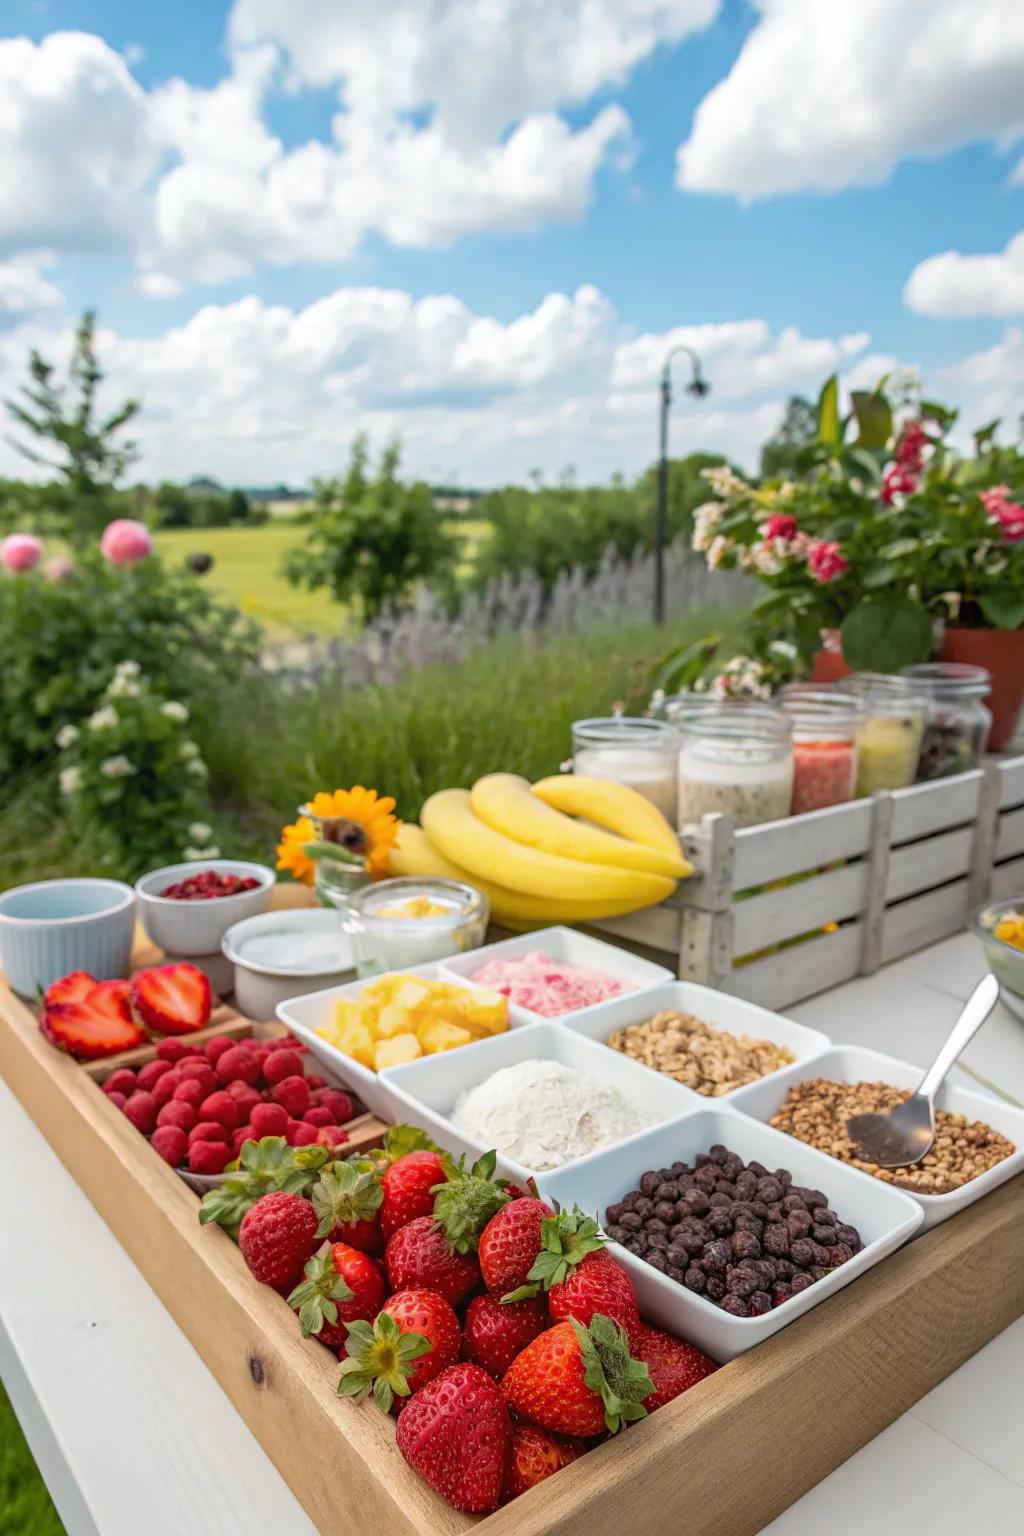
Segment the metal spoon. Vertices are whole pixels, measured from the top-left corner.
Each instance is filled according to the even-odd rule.
[[[846,1122],[846,1132],[858,1158],[884,1168],[903,1167],[917,1162],[929,1152],[935,1139],[934,1099],[949,1070],[993,1009],[999,997],[999,983],[990,973],[984,977],[966,1002],[948,1037],[914,1093],[907,1101],[888,1112],[856,1114]]]

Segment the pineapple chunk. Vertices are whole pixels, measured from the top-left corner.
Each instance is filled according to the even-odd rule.
[[[439,1020],[435,1020],[421,1024],[417,1033],[417,1037],[424,1054],[434,1054],[470,1043],[473,1037],[469,1031],[456,1024]]]
[[[458,1015],[464,1026],[476,1035],[495,1035],[508,1029],[508,1004],[505,995],[482,988],[465,992],[458,1005]]]
[[[370,1031],[364,1024],[356,1022],[336,1029],[329,1038],[338,1049],[366,1067],[374,1068],[374,1049],[375,1043]]]
[[[335,1002],[333,1017],[335,1029],[342,1029],[350,1025],[365,1022],[362,1017],[362,1009],[360,999],[340,999]],[[329,1037],[328,1028],[321,1032]]]
[[[403,980],[393,996],[392,1006],[399,1007],[411,1012],[416,1009],[430,997],[431,993],[430,983],[416,977],[411,977]]]
[[[391,1038],[378,1041],[375,1048],[373,1065],[378,1072],[385,1067],[398,1065],[418,1058],[423,1054],[418,1038],[413,1034],[406,1033],[396,1035]]]
[[[415,1020],[411,1011],[404,1008],[397,999],[380,1009],[373,1027],[377,1039],[389,1039],[402,1034],[416,1033]]]

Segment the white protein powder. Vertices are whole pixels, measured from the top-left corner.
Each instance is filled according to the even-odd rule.
[[[460,1096],[451,1117],[453,1124],[530,1169],[543,1170],[561,1166],[598,1149],[609,1146],[655,1123],[613,1086],[555,1061],[529,1060],[500,1070]]]

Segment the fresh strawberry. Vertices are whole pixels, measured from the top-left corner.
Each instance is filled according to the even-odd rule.
[[[634,1357],[644,1362],[654,1383],[654,1391],[644,1399],[644,1406],[648,1413],[653,1412],[714,1372],[718,1367],[696,1347],[672,1335],[653,1328],[641,1325],[633,1339],[631,1348]]]
[[[369,1253],[380,1254],[384,1248],[379,1212],[384,1195],[379,1175],[371,1168],[360,1168],[344,1162],[335,1162],[325,1167],[319,1181],[311,1190],[311,1199],[319,1220],[318,1235],[336,1242],[343,1242]]]
[[[375,1404],[384,1412],[390,1411],[396,1398],[404,1399],[458,1361],[462,1333],[455,1312],[444,1298],[428,1289],[403,1290],[389,1297],[371,1327],[368,1321],[348,1324],[347,1357],[343,1355],[338,1394],[361,1400],[372,1391]]]
[[[80,1002],[99,983],[91,974],[83,970],[77,970],[69,973],[51,984],[44,992],[44,1008],[59,1003]]]
[[[385,1170],[382,1176],[383,1198],[381,1209],[381,1225],[385,1240],[389,1239],[395,1232],[417,1218],[433,1214],[436,1187],[445,1181],[445,1164],[437,1151],[417,1150],[400,1157]]]
[[[473,1297],[466,1312],[464,1335],[464,1356],[480,1366],[496,1379],[500,1379],[522,1349],[550,1325],[550,1318],[544,1298],[530,1298],[517,1302],[503,1304],[490,1294]]]
[[[499,1297],[523,1287],[541,1248],[541,1222],[554,1216],[554,1211],[546,1202],[530,1197],[523,1197],[503,1206],[485,1227],[479,1242],[478,1255],[484,1282],[491,1293]]]
[[[439,1224],[432,1216],[421,1216],[395,1231],[386,1244],[385,1262],[391,1288],[396,1291],[411,1287],[435,1290],[454,1307],[458,1307],[480,1284],[480,1270],[475,1254],[457,1254],[449,1245]]]
[[[474,1513],[488,1513],[498,1508],[511,1438],[511,1423],[497,1386],[480,1367],[464,1362],[449,1367],[415,1394],[404,1407],[397,1424],[397,1446],[409,1464],[456,1509]]]
[[[579,1264],[570,1270],[565,1279],[552,1285],[547,1297],[552,1320],[562,1321],[573,1318],[587,1327],[595,1314],[605,1315],[623,1327],[631,1340],[640,1326],[639,1311],[635,1292],[630,1276],[619,1262],[605,1251],[594,1251],[585,1255]]]
[[[281,1191],[264,1195],[245,1212],[239,1231],[239,1245],[242,1255],[255,1278],[284,1293],[289,1291],[297,1284],[306,1263],[312,1255],[316,1237],[317,1219],[311,1203],[297,1194]]]
[[[537,1337],[518,1356],[502,1379],[501,1392],[508,1406],[521,1417],[555,1433],[593,1437],[645,1416],[643,1401],[655,1389],[645,1364],[632,1358],[626,1332],[610,1319],[596,1313],[588,1328],[574,1320],[560,1322]]]
[[[39,1024],[52,1043],[81,1059],[95,1059],[115,1054],[145,1043],[145,1036],[132,1019],[128,998],[128,983],[119,981],[95,983],[80,999],[44,1005]]]
[[[575,1460],[589,1448],[583,1441],[554,1435],[533,1425],[514,1424],[509,1459],[502,1495],[502,1504],[507,1503]]]
[[[298,1314],[303,1337],[314,1335],[328,1347],[337,1351],[344,1348],[347,1338],[346,1324],[358,1321],[370,1322],[378,1315],[386,1294],[384,1279],[378,1267],[368,1255],[345,1244],[325,1242],[304,1266],[304,1280],[297,1285],[288,1297],[288,1301]]]
[[[475,1252],[484,1229],[498,1211],[509,1203],[509,1197],[503,1186],[494,1180],[497,1153],[490,1151],[481,1157],[467,1170],[464,1156],[447,1173],[447,1178],[435,1191],[433,1214],[440,1223],[450,1246],[458,1253]]]
[[[275,1192],[285,1192],[291,1195],[307,1195],[330,1154],[320,1146],[291,1150],[280,1136],[248,1140],[238,1153],[238,1165],[229,1169],[221,1186],[204,1197],[199,1214],[200,1224],[216,1222],[233,1234],[250,1208],[263,1196]],[[314,1231],[310,1252],[316,1244]]]
[[[136,1013],[143,1023],[161,1034],[185,1035],[201,1028],[208,1022],[212,1006],[212,995],[209,980],[201,970],[185,961],[146,969],[137,973],[131,984],[131,1002]]]

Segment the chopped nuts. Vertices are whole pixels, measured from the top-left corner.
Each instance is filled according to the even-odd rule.
[[[769,1120],[771,1125],[894,1186],[925,1195],[939,1195],[956,1190],[1015,1152],[1015,1145],[985,1123],[937,1109],[936,1113],[936,1138],[931,1151],[920,1162],[901,1168],[886,1169],[855,1157],[845,1130],[847,1120],[855,1114],[888,1110],[909,1099],[911,1093],[880,1082],[845,1083],[813,1078],[791,1087],[782,1108]]]
[[[706,1096],[720,1096],[795,1062],[792,1052],[769,1041],[757,1040],[715,1029],[690,1015],[665,1010],[646,1022],[616,1031],[608,1040],[608,1045]]]

